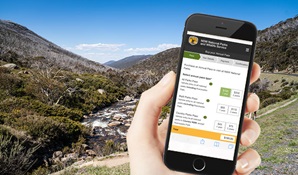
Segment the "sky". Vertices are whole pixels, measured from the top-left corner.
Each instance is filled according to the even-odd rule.
[[[169,48],[180,46],[185,21],[189,15],[196,13],[200,13],[250,21],[256,25],[259,30],[269,27],[279,22],[298,15],[298,0],[252,0],[248,1],[196,0],[25,0],[0,0],[0,19],[12,21],[25,26],[39,35],[56,44],[63,48],[100,63],[106,62],[110,60],[118,60],[131,55],[150,54],[155,54]]]

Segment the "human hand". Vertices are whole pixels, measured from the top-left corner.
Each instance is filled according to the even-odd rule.
[[[174,90],[175,78],[175,72],[170,72],[164,76],[160,82],[142,94],[130,128],[127,135],[127,139],[130,162],[130,170],[132,175],[159,175],[186,174],[184,173],[176,172],[169,169],[163,164],[163,155],[168,124],[168,120],[164,120],[164,122],[158,127],[158,120],[162,107],[166,105],[171,98]],[[238,158],[234,175],[246,175],[251,173],[260,164],[261,159],[258,153],[252,149],[248,149],[238,157]],[[240,143],[244,146],[248,146],[254,143],[260,134],[260,126],[254,121],[245,117],[244,119]],[[251,112],[256,111],[259,107],[259,97],[255,94],[249,94],[247,99],[246,112]],[[254,63],[251,76],[250,83],[252,83],[258,79],[260,74],[260,68],[258,64]]]

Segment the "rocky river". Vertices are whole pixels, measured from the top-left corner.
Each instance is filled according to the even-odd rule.
[[[98,111],[98,112],[88,115],[84,116],[84,121],[83,119],[82,124],[91,128],[90,136],[87,137],[87,145],[99,156],[106,153],[103,152],[108,141],[112,142],[114,145],[118,145],[116,149],[120,149],[117,151],[126,151],[126,134],[129,127],[131,123],[134,112],[138,99],[133,99],[135,98],[127,96],[123,99],[110,106]]]

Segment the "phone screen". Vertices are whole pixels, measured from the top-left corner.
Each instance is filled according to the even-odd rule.
[[[173,116],[169,141],[168,150],[173,151],[233,161],[234,157],[237,137],[243,104],[244,95],[248,73],[250,57],[253,47],[253,41],[244,40],[190,31],[187,31],[184,39],[183,56],[178,83],[176,99],[172,113]]]

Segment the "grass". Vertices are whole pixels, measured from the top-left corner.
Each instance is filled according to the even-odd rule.
[[[295,157],[298,151],[298,139],[297,135],[298,133],[297,129],[298,121],[298,99],[296,101],[285,107],[281,108],[258,119],[257,120],[261,128],[261,134],[259,138],[256,143],[250,147],[258,151],[262,158],[262,164],[258,169],[261,174],[284,174],[294,174],[293,170],[287,168],[288,165],[295,166],[295,161],[290,159],[289,157]],[[284,101],[277,104],[271,105],[270,108],[277,107],[286,102]],[[243,147],[239,150],[242,152],[247,148]],[[269,107],[263,109],[265,113]],[[291,98],[298,98],[297,95]]]
[[[298,77],[287,75],[276,74],[262,73],[260,76],[261,79],[265,79],[264,78],[268,79],[271,83],[268,89],[271,91],[276,91],[282,88],[281,87],[281,86],[283,82],[282,81],[284,78],[285,80],[285,81],[289,82],[289,83],[293,81],[297,83],[298,81]],[[274,81],[275,81],[278,80],[278,82],[274,83]]]
[[[105,166],[101,167],[98,167],[88,166],[78,169],[79,168],[74,168],[67,170],[62,174],[67,175],[129,175],[130,173],[129,167],[129,163],[128,163],[115,167],[109,168]]]
[[[297,98],[298,98],[298,96],[296,95],[295,95],[290,98],[289,99],[278,102],[275,103],[265,107],[266,108],[263,108],[257,111],[257,114],[260,115],[261,115],[272,109],[276,108],[285,104]]]

